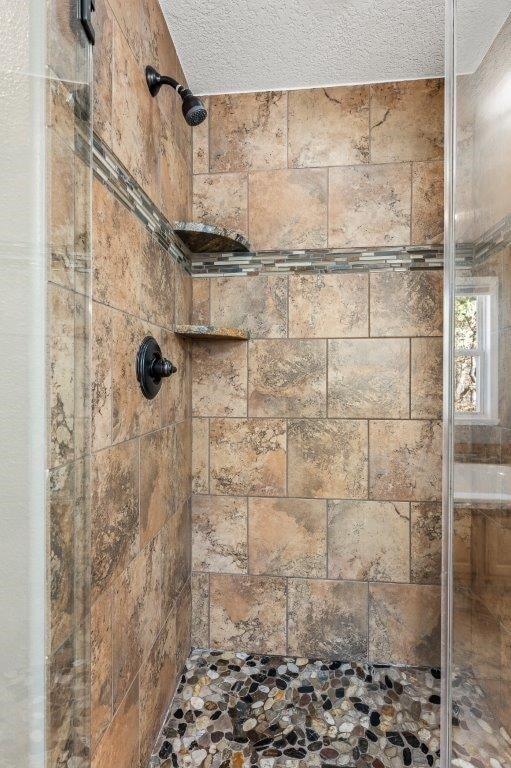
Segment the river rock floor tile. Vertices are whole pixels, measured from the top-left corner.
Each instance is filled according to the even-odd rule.
[[[326,662],[301,658],[260,656],[228,652],[195,650],[189,658],[179,687],[160,735],[151,762],[151,768],[189,766],[193,768],[249,768],[256,765],[262,768],[346,767],[397,768],[404,766],[439,766],[440,675],[438,670],[402,668],[331,661]]]
[[[336,768],[399,768],[403,766],[440,768],[440,671],[435,669],[409,668],[284,657],[259,656],[232,652],[193,650],[188,660],[177,691],[151,757],[150,768],[280,768]],[[483,691],[465,669],[453,676],[453,768],[511,768],[511,736],[492,719]]]

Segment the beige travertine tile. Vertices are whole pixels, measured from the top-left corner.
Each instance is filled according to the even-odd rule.
[[[176,484],[175,507],[178,511],[185,503],[189,502],[191,495],[191,482],[192,436],[191,419],[187,419],[176,424],[175,430],[176,442],[175,467]]]
[[[176,273],[179,269],[167,253],[149,232],[141,231],[140,263],[138,279],[139,285],[139,309],[132,308],[131,311],[143,319],[163,327],[171,328],[174,322],[173,309],[173,301],[176,278]],[[176,284],[176,301],[178,292]]]
[[[249,573],[279,576],[289,576],[319,578],[326,576],[326,502],[312,499],[278,499],[250,498],[249,503]]]
[[[292,91],[288,92],[288,131],[289,163],[291,167],[307,167],[353,165],[369,162],[369,86],[345,86]]]
[[[408,582],[410,577],[410,520],[408,503],[364,501],[344,501],[330,500],[328,506],[328,577],[332,579]]]
[[[312,275],[308,274],[294,274],[289,276],[289,336],[296,338],[318,337],[318,338],[368,336],[368,315],[369,309],[368,278],[367,274],[351,275],[325,274]]]
[[[435,586],[387,584],[370,584],[369,615],[369,656],[371,662],[387,662],[389,658],[398,664],[438,666],[440,662],[440,588]]]
[[[216,325],[244,328],[250,332],[252,338],[271,337],[285,337],[287,333],[287,293],[288,279],[287,275],[275,275],[262,274],[250,276],[210,278],[211,322]]]
[[[286,421],[277,419],[210,419],[210,488],[212,494],[278,496],[285,495],[286,471]]]
[[[406,245],[410,243],[411,198],[411,170],[409,164],[393,164],[356,166],[341,168],[330,168],[329,173],[329,220],[328,243],[329,247],[352,247]]]
[[[93,96],[94,100],[92,113],[93,117],[94,130],[108,146],[112,146],[112,75],[113,53],[113,18],[109,3],[98,3],[95,12],[96,44],[93,49],[93,69],[94,81]]]
[[[176,617],[179,617],[179,621],[176,621],[176,666],[178,674],[182,672],[186,661],[190,653],[191,645],[192,613],[192,603],[191,580],[189,574],[187,581],[180,593],[176,606]]]
[[[184,269],[182,265],[176,265],[176,276],[174,310],[174,321],[176,325],[183,324],[190,324],[192,320],[193,302],[193,288],[191,275]]]
[[[168,615],[175,607],[175,603],[190,577],[191,569],[191,504],[187,501],[169,520],[162,529],[162,551],[166,553],[161,562],[162,570],[161,575],[163,607],[162,606],[163,615]]]
[[[192,573],[191,583],[192,593],[192,627],[191,638],[192,646],[202,648],[209,648],[209,573]]]
[[[93,182],[93,201],[94,221],[92,233],[93,239],[93,251],[92,294],[94,299],[132,314],[137,314],[139,307],[139,277],[142,228],[134,215],[124,207],[95,176]]]
[[[217,226],[248,236],[248,178],[246,173],[235,173],[231,174],[218,174],[196,175],[193,179],[193,217],[194,221]]]
[[[192,412],[194,416],[233,416],[242,417],[247,415],[247,343],[240,341],[196,341],[192,346]]]
[[[139,679],[140,691],[140,757],[141,765],[147,764],[155,743],[170,697],[175,689],[176,669],[176,614],[171,614],[166,620],[151,649],[147,659],[141,666]]]
[[[140,544],[142,548],[160,530],[168,516],[174,512],[174,481],[175,434],[174,427],[171,426],[140,438],[140,455],[141,459],[140,474]]]
[[[409,398],[410,394],[409,375],[409,341],[405,339],[333,339],[328,341],[328,415],[332,417],[353,418],[405,418],[409,416]]]
[[[75,394],[76,377],[75,354],[75,321],[75,296],[69,291],[56,285],[48,285],[49,321],[48,339],[49,347],[49,392],[50,418],[49,431],[50,453],[50,466],[57,466],[75,459],[76,432],[75,415],[77,404]]]
[[[442,463],[442,425],[435,421],[369,421],[369,485],[371,498],[420,501],[436,500],[441,498]]]
[[[385,83],[371,85],[371,162],[385,162],[441,159],[443,155],[443,140],[444,134],[443,123],[444,107],[443,94],[444,88],[442,79],[433,79],[403,82]]]
[[[367,422],[351,420],[304,419],[288,422],[288,492],[290,496],[312,498],[367,498],[367,461],[368,457],[367,436]]]
[[[195,494],[205,494],[209,493],[209,419],[194,418],[192,421],[192,492]]]
[[[91,665],[91,739],[93,752],[112,718],[112,643],[111,620],[111,590],[107,590],[92,604],[90,621]]]
[[[441,504],[436,502],[411,503],[411,581],[416,583],[431,584],[440,583],[441,575],[442,545],[442,515]]]
[[[218,172],[285,168],[287,163],[287,92],[267,92],[212,96],[210,100],[210,169],[214,172]]]
[[[163,385],[157,399],[161,398],[162,419],[164,425],[181,421],[190,417],[191,413],[191,346],[188,340],[182,339],[169,331],[164,331],[160,334],[162,339],[160,343],[164,356],[171,360],[173,364],[177,367],[177,371]]]
[[[429,418],[438,419],[442,418],[443,402],[443,343],[442,338],[416,338],[411,340],[411,418]]]
[[[161,114],[161,130],[159,138],[160,166],[160,191],[161,207],[164,214],[170,222],[188,220],[192,217],[193,192],[192,187],[191,164],[191,154],[188,148],[180,149],[169,123],[169,116],[167,112]],[[180,114],[176,118],[176,125],[187,125]],[[158,98],[164,93],[163,89]]]
[[[49,279],[53,282],[74,289],[75,265],[77,261],[74,244],[76,222],[74,205],[75,177],[75,162],[74,147],[69,145],[56,130],[48,129],[47,172],[48,218],[47,236],[50,249]]]
[[[412,216],[411,243],[420,245],[434,243],[442,243],[444,238],[444,165],[443,161],[414,163],[412,175]]]
[[[424,271],[404,272],[380,271],[371,273],[370,278],[371,303],[370,308],[370,320],[371,336],[442,336],[443,302],[443,276],[441,271]]]
[[[249,416],[302,417],[320,417],[326,415],[326,342],[322,340],[304,340],[256,340],[249,342],[249,371],[248,404]]]
[[[126,694],[92,757],[92,768],[109,768],[117,762],[121,764],[126,768],[139,768],[139,684],[137,676]]]
[[[111,428],[112,410],[112,381],[111,358],[113,313],[112,309],[92,301],[92,350],[91,393],[91,441],[93,450],[99,450],[111,444],[112,440]]]
[[[286,650],[286,580],[281,578],[235,575],[227,575],[211,574],[210,579],[210,642],[212,647],[228,650],[236,650],[241,647],[247,652],[284,654]]]
[[[112,584],[112,579],[124,568],[135,555],[138,549],[139,502],[138,485],[138,444],[135,440],[111,447],[93,455],[91,469],[91,529],[92,533],[91,548],[92,580],[93,590],[96,596]]]
[[[51,639],[50,644],[51,652],[55,652],[64,641],[72,635],[76,621],[75,582],[79,565],[78,555],[75,551],[75,515],[81,514],[78,503],[80,489],[75,463],[72,462],[62,467],[50,470],[48,478],[49,546],[49,584]]]
[[[140,615],[142,604],[142,587],[144,563],[143,557],[139,554],[118,577],[113,584],[112,593],[112,651],[113,709],[116,710],[138,672],[142,659],[142,641],[140,629]]]
[[[203,279],[192,279],[192,323],[197,324],[208,324],[210,319],[210,300],[209,295],[210,281],[208,277]]]
[[[249,238],[252,250],[271,250],[327,247],[327,169],[298,169],[259,172],[249,174]]]
[[[209,127],[211,117],[198,126],[195,126],[192,132],[193,154],[193,174],[206,174],[210,172],[209,163]],[[210,101],[209,97],[201,97],[204,104],[210,115]]]
[[[288,584],[289,599],[288,653],[313,657],[331,657],[354,660],[363,660],[367,658],[368,610],[368,586],[363,583],[321,580],[291,579]]]
[[[246,573],[248,566],[247,539],[247,499],[242,497],[194,496],[192,500],[192,570],[203,572]]]
[[[160,135],[159,106],[149,93],[145,79],[144,66],[139,65],[118,26],[114,25],[113,69],[115,73],[112,101],[112,123],[113,151],[153,201],[158,199],[158,158]]]

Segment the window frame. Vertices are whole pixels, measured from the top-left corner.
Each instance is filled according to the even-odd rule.
[[[478,302],[477,319],[478,324],[477,345],[475,349],[460,348],[455,346],[454,353],[455,358],[462,356],[474,357],[478,358],[477,383],[478,410],[474,413],[458,412],[454,403],[454,415],[456,423],[461,424],[499,425],[498,376],[498,277],[486,276],[488,277],[464,277],[456,285],[455,300],[460,296],[475,296]]]

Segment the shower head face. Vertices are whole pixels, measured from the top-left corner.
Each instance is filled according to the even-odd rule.
[[[190,93],[188,95],[184,95],[183,98],[182,111],[187,124],[193,127],[202,123],[207,117],[207,111],[202,101]]]

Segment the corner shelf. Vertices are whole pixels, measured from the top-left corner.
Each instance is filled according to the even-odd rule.
[[[177,325],[174,329],[175,334],[181,337],[198,340],[249,340],[250,334],[247,330],[238,328],[209,325]]]

